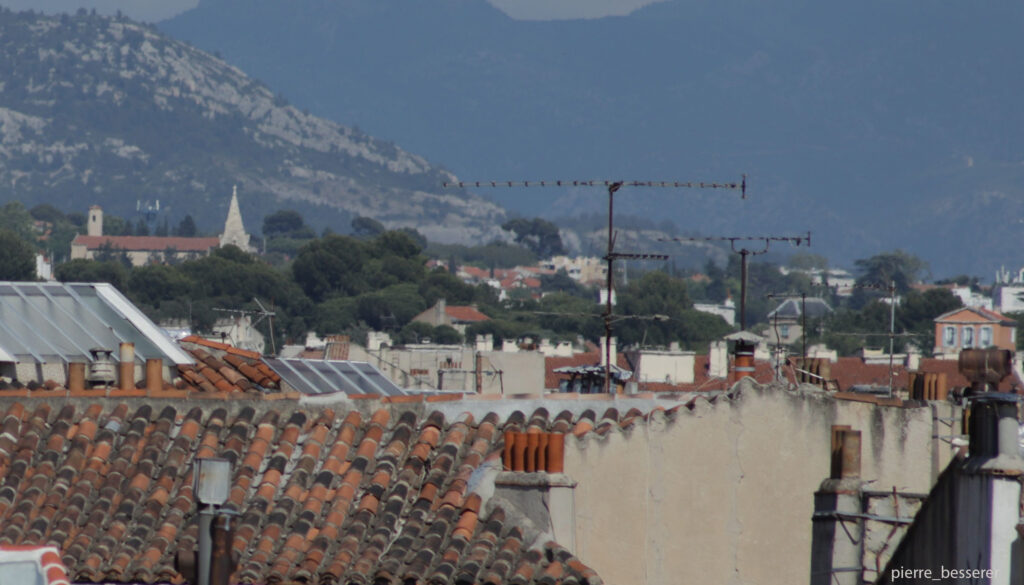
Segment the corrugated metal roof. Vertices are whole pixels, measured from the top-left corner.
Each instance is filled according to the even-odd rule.
[[[370,395],[397,396],[407,394],[383,375],[379,370],[367,362],[324,360],[265,358],[265,363],[289,385],[299,392],[306,395],[319,395],[343,392],[350,395]]]
[[[174,364],[192,364],[192,358],[114,287],[106,283],[0,282],[0,361],[52,363],[92,362],[90,349],[100,347],[116,351],[121,342],[133,342],[137,361],[156,357]]]

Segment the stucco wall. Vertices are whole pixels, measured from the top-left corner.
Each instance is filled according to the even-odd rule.
[[[952,452],[947,443],[936,440],[931,406],[901,408],[835,399],[820,392],[799,392],[744,383],[738,396],[709,403],[699,398],[692,409],[682,408],[673,417],[657,412],[646,422],[602,436],[592,433],[566,442],[566,471],[576,482],[576,553],[609,583],[617,585],[686,583],[790,585],[808,582],[814,492],[829,472],[831,424],[847,424],[862,432],[862,478],[874,480],[869,489],[927,492]]]

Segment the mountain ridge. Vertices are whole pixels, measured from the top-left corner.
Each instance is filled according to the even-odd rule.
[[[874,1],[839,7],[797,0],[770,5],[744,0],[670,0],[641,8],[627,16],[556,22],[516,21],[472,2],[379,2],[369,14],[358,0],[260,0],[241,13],[234,0],[204,0],[196,9],[160,24],[161,29],[215,51],[278,87],[288,87],[290,100],[332,119],[353,123],[442,161],[466,180],[623,179],[722,181],[749,174],[752,197],[741,204],[693,193],[629,195],[630,213],[672,219],[684,231],[698,229],[712,235],[817,232],[816,249],[842,265],[887,249],[906,248],[929,260],[937,274],[994,270],[999,264],[1024,262],[1006,246],[1018,233],[1011,221],[994,222],[992,218],[1016,218],[1023,191],[1024,140],[1014,130],[1024,122],[1014,96],[1024,89],[1024,76],[1012,65],[1023,48],[1024,7],[1000,0],[981,7]],[[495,192],[495,200],[524,215],[597,211],[602,198],[583,208],[574,193]],[[233,21],[245,34],[224,31]],[[982,240],[1005,244],[982,250]],[[274,38],[274,43],[254,44],[255,38]]]
[[[250,224],[279,207],[299,207],[315,228],[346,232],[354,215],[372,216],[388,226],[414,225],[432,240],[461,242],[497,236],[505,210],[474,195],[441,187],[455,175],[386,141],[372,138],[361,131],[302,112],[236,67],[158,32],[155,28],[123,18],[79,14],[54,17],[0,10],[0,177],[0,197],[51,203],[70,211],[96,203],[119,215],[130,216],[137,199],[163,199],[180,215],[192,212],[203,229],[215,228],[223,219],[232,185],[238,184]]]

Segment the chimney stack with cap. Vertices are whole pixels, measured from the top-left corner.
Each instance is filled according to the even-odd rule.
[[[861,512],[863,485],[861,478],[861,433],[846,425],[833,425],[831,432],[831,464],[830,477],[823,481],[819,489],[814,495],[815,509],[812,519],[811,585],[857,585],[861,583],[862,571],[864,523]]]

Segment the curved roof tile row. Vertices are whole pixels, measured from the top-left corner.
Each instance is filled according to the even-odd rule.
[[[577,417],[565,412],[553,417],[543,408],[529,415],[517,411],[502,421],[497,414],[448,420],[438,411],[425,415],[381,408],[366,414],[307,409],[288,402],[180,407],[141,399],[112,406],[72,400],[58,408],[43,403],[0,401],[0,544],[58,546],[75,582],[107,583],[182,583],[174,562],[178,549],[193,550],[198,538],[193,490],[193,459],[219,456],[231,460],[234,478],[226,506],[239,514],[232,546],[240,561],[232,583],[386,583],[597,584],[602,580],[571,553],[554,542],[530,542],[500,507],[489,506],[468,488],[472,474],[502,449],[503,431],[533,428],[579,435],[627,426],[645,415],[636,408],[622,415],[613,407],[598,417],[592,409]]]

